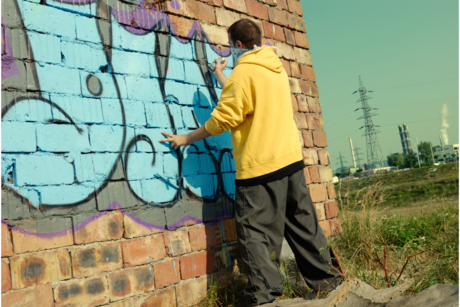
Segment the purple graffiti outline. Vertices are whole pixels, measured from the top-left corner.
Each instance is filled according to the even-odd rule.
[[[1,54],[2,64],[2,80],[16,76],[20,74],[18,67],[14,59],[13,54],[9,41],[9,37],[7,33],[5,25],[4,26],[3,15],[2,17],[1,25],[2,29],[2,50]]]
[[[30,231],[15,225],[2,218],[0,223],[7,225],[10,229],[25,235],[35,236],[41,238],[49,239],[61,236],[80,230],[89,224],[112,210],[120,209],[123,214],[126,215],[138,224],[151,230],[156,229],[164,231],[169,230],[174,230],[179,227],[190,221],[198,224],[201,223],[208,225],[219,223],[225,216],[231,216],[227,210],[225,209],[211,221],[206,222],[202,219],[195,218],[187,215],[172,225],[168,225],[167,230],[165,227],[149,223],[140,219],[126,211],[117,201],[114,201],[104,209],[74,226],[75,227],[52,233],[43,233]]]

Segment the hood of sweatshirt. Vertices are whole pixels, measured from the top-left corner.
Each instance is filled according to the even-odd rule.
[[[237,65],[244,64],[253,64],[262,66],[279,74],[282,70],[282,64],[279,58],[275,53],[273,49],[269,46],[264,45],[258,50],[254,50],[244,54],[238,59]]]

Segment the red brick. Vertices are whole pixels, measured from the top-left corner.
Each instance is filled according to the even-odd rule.
[[[288,10],[287,0],[276,0],[276,2],[275,2],[278,6],[280,8],[284,10]]]
[[[175,286],[177,303],[175,304],[180,307],[185,307],[197,305],[202,299],[202,298],[206,296],[209,282],[207,277],[203,275],[203,277],[191,280],[180,284]]]
[[[319,172],[319,168],[315,166],[316,167],[308,167],[309,172],[311,181],[313,183],[319,183],[321,182]]]
[[[222,223],[224,235],[224,242],[233,242],[237,240],[236,223],[235,219],[234,218],[232,219],[228,219],[223,221]]]
[[[214,7],[200,1],[194,0],[181,1],[179,9],[175,9],[171,4],[173,2],[169,0],[165,2],[166,6],[166,11],[172,13],[189,17],[195,19],[205,21],[211,23],[216,23],[216,18],[214,10]]]
[[[315,71],[314,73],[314,68],[309,66],[304,65],[300,65],[301,74],[303,78],[304,79],[308,81],[315,82],[316,82]]]
[[[311,182],[310,176],[309,173],[308,168],[305,167],[304,170],[304,175],[306,182],[306,184],[310,184]]]
[[[325,205],[325,209],[326,219],[331,219],[337,216],[339,212],[338,205],[337,201],[330,201],[332,202],[327,202],[323,205]]]
[[[315,205],[316,213],[319,222],[320,221],[326,220],[324,204],[322,203],[317,203],[313,205]]]
[[[216,268],[219,271],[223,269],[225,269],[233,267],[234,263],[235,260],[240,258],[239,249],[238,244],[226,244],[225,246],[221,246],[214,249],[215,260]],[[242,263],[239,260],[238,263]]]
[[[304,80],[300,80],[299,82],[302,90],[302,94],[314,97],[319,97],[319,95],[318,88],[316,83],[312,83]]]
[[[308,128],[306,119],[305,114],[301,113],[294,112],[294,119],[296,123],[298,129],[306,129]]]
[[[66,246],[73,245],[72,223],[70,218],[47,218],[42,220],[22,220],[18,223],[17,228],[15,227],[11,230],[14,253],[16,254],[56,248]],[[35,233],[41,233],[45,230],[54,230],[59,231],[63,229],[68,229],[61,234],[57,236],[44,237],[22,231],[23,229]]]
[[[329,153],[327,149],[318,149],[318,154],[320,165],[330,165],[330,158]]]
[[[318,98],[308,97],[307,99],[309,108],[309,112],[312,113],[320,113],[322,112],[320,104]]]
[[[312,132],[310,131],[302,131],[302,134],[305,147],[314,147],[313,142],[312,136]]]
[[[75,231],[74,232],[74,236],[75,244],[86,244],[88,243],[115,240],[122,238],[124,229],[123,224],[123,213],[118,210],[115,211],[105,212],[100,216],[83,227]]]
[[[299,109],[296,97],[295,95],[291,94],[291,100],[293,111],[299,111]]]
[[[226,46],[230,45],[229,44],[228,39],[228,34],[226,28],[211,24],[203,23],[199,22],[201,26],[208,36],[210,40],[213,44],[220,44]]]
[[[312,61],[312,59],[310,51],[306,49],[296,47],[292,47],[294,48],[295,57],[296,61],[300,64],[303,64],[309,66],[313,66]]]
[[[296,31],[294,31],[296,45],[303,48],[307,49],[311,49],[310,48],[307,35],[303,33]]]
[[[305,96],[298,95],[297,98],[298,103],[299,107],[299,110],[302,112],[309,112],[309,110],[307,100]]]
[[[154,264],[155,287],[158,289],[169,286],[169,285],[174,284],[180,281],[180,263],[179,258],[172,258],[172,259]]]
[[[265,5],[261,3],[251,0],[245,0],[247,9],[248,15],[256,17],[260,19],[268,20],[268,7]]]
[[[329,199],[334,199],[336,198],[336,194],[334,185],[333,183],[329,183],[325,186],[327,186],[328,196]]]
[[[291,93],[301,93],[301,90],[299,84],[299,80],[294,78],[289,78],[289,82],[290,88]]]
[[[270,8],[268,9],[269,21],[285,27],[288,26],[288,17],[287,12],[274,8]],[[295,42],[295,38],[293,37],[292,38]]]
[[[300,2],[296,0],[287,0],[288,8],[290,12],[295,13],[301,16],[303,15],[302,7]]]
[[[218,6],[219,7],[223,5],[223,0],[199,0],[206,3],[210,5]]]
[[[341,233],[342,232],[341,223],[340,219],[336,218],[328,221],[330,225],[331,235],[331,236],[335,236]]]
[[[208,225],[200,224],[196,226],[188,229],[190,244],[192,251],[197,251],[212,248],[219,245],[223,243],[222,232],[218,224],[212,225]]]
[[[326,221],[319,221],[319,225],[323,232],[326,237],[330,237],[331,235],[331,230],[329,221],[325,220]]]
[[[165,231],[159,228],[149,227],[140,224],[127,215],[125,213],[124,215],[124,230],[123,237],[129,239],[138,237],[142,236],[146,236],[158,233]]]
[[[223,0],[223,4],[225,8],[226,7],[242,13],[247,13],[247,10],[245,1],[239,0]]]
[[[326,188],[324,184],[311,184],[313,185],[308,185],[308,189],[309,189],[312,200],[315,203],[319,202],[323,202],[327,200],[327,192]]]
[[[214,254],[212,250],[210,251],[203,251],[196,253],[191,254],[180,257],[180,270],[182,279],[189,279],[195,277],[200,276],[211,273],[215,271],[215,265]]]
[[[299,66],[296,62],[292,62],[291,60],[290,65],[291,73],[292,77],[299,78],[301,78]]]
[[[293,47],[286,44],[282,42],[277,41],[273,41],[274,43],[274,45],[277,49],[277,55],[287,60],[295,60],[296,58],[296,56]],[[299,86],[299,90],[298,93],[301,93],[301,90]]]
[[[273,23],[263,22],[264,36],[270,39],[274,39],[283,42],[285,41],[284,33],[283,29],[279,26],[274,24]]]
[[[285,37],[286,39],[286,43],[290,45],[295,45],[295,39],[294,35],[291,30],[290,30],[286,28],[282,29],[284,30]]]
[[[174,26],[176,33],[179,37],[187,37],[188,34],[193,24],[193,20],[169,14],[168,15],[169,19],[170,17],[171,22]]]
[[[17,289],[35,286],[63,280],[71,278],[71,265],[69,253],[65,248],[60,250],[56,250],[25,254],[11,257],[10,260],[10,264],[12,284],[12,289]]]
[[[282,59],[280,60],[288,76],[291,76],[291,73],[289,61],[287,61]]]
[[[240,14],[232,11],[227,10],[223,8],[216,8],[216,16],[217,24],[221,26],[229,27],[235,22],[241,19]]]
[[[120,243],[111,243],[102,245],[88,247],[75,249],[70,250],[72,260],[73,276],[75,278],[79,278],[97,275],[103,272],[112,271],[123,268],[123,264],[121,248]]]
[[[293,14],[288,14],[288,18],[289,28],[291,28],[299,31],[304,33],[306,32],[306,28],[304,19],[301,17],[297,16]]]
[[[74,280],[57,285],[54,290],[54,297],[56,302],[56,306],[97,306],[109,303],[109,299],[107,281],[106,277],[97,277],[93,278],[80,280]]]
[[[333,178],[332,173],[332,171],[330,167],[328,166],[324,167],[320,167],[319,169],[319,173],[322,184],[323,183],[331,182]]]
[[[305,148],[307,149],[303,149],[303,151],[304,161],[305,165],[317,165],[318,163],[318,154],[316,150],[315,149]]]
[[[127,297],[149,292],[153,291],[155,287],[153,271],[153,267],[148,265],[129,269],[122,270],[109,274],[107,278],[109,289],[110,298],[112,301],[122,299]]]
[[[173,256],[177,256],[192,252],[190,244],[189,236],[186,230],[176,230],[178,231],[166,232],[163,234],[164,238],[166,253],[169,257]]]
[[[317,147],[327,147],[327,144],[326,135],[324,131],[312,131],[312,133],[314,144]]]
[[[259,0],[262,2],[272,6],[276,5],[276,0]]]
[[[150,296],[136,299],[136,307],[176,307],[176,294],[175,287],[171,287],[153,292]]]
[[[127,241],[121,242],[122,254],[125,267],[130,267],[148,263],[152,261],[156,261],[162,259],[166,256],[165,245],[163,235],[153,235],[155,236],[143,237]]]
[[[53,290],[51,284],[48,284],[28,289],[16,291],[8,293],[2,295],[1,302],[3,306],[37,306],[37,302],[40,302],[40,307],[54,307]]]
[[[302,147],[304,147],[303,137],[302,135],[302,131],[298,130],[299,141],[300,141]]]
[[[2,259],[1,275],[2,279],[1,290],[2,294],[4,292],[10,291],[12,287],[11,284],[11,277],[9,264],[5,262],[6,261]]]
[[[322,130],[324,129],[324,125],[323,118],[321,114],[315,114],[309,113],[305,115],[307,116],[306,117],[309,129],[312,130]]]
[[[7,225],[2,223],[1,226],[1,256],[3,257],[12,256],[13,254],[13,247],[11,237],[11,233]]]

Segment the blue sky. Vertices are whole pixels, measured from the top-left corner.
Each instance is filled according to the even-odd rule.
[[[365,136],[360,128],[365,122],[356,119],[362,115],[362,110],[354,112],[360,105],[357,101],[359,97],[359,93],[351,94],[359,88],[359,74],[372,99],[369,100],[370,106],[378,109],[373,119],[374,125],[380,125],[378,137],[384,158],[390,153],[403,152],[398,132],[398,124],[408,123],[414,147],[416,137],[419,141],[429,141],[438,146],[442,120],[441,111],[443,104],[447,104],[448,113],[446,119],[449,126],[447,130],[449,144],[457,144],[459,137],[458,63],[459,29],[458,21],[459,5],[457,0],[428,1],[424,0],[401,0],[371,1],[367,0],[329,1],[301,0],[319,91],[332,167],[336,168],[340,151],[350,166],[352,161],[348,137],[352,137],[354,147],[360,147],[361,157],[367,161]]]

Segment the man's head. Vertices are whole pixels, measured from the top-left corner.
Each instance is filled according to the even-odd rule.
[[[256,45],[260,47],[262,39],[261,31],[257,24],[251,20],[247,19],[241,19],[230,26],[228,30],[228,36],[231,49],[232,48],[241,48],[252,49]]]

